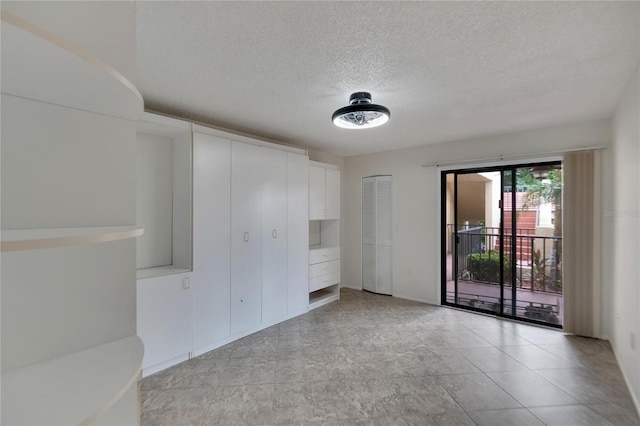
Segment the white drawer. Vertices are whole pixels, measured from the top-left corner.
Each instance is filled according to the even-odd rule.
[[[330,274],[321,276],[309,279],[309,292],[311,292],[322,289],[329,286],[336,284],[340,282],[340,272]]]
[[[340,247],[330,247],[332,248],[311,249],[309,252],[309,265],[328,261],[333,260],[340,259]]]
[[[309,266],[309,278],[313,278],[332,273],[340,272],[340,259],[336,260],[314,264]]]

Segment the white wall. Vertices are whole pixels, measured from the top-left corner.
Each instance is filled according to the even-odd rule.
[[[640,95],[639,77],[637,73],[623,94],[613,120],[613,137],[610,157],[609,182],[604,185],[604,209],[603,214],[605,245],[603,260],[605,279],[603,279],[603,297],[607,297],[609,308],[605,313],[611,329],[606,330],[622,371],[635,398],[636,406],[640,411],[640,309],[640,271],[638,267],[640,232],[640,173],[638,167],[640,163]],[[635,333],[635,349],[631,344],[631,333]]]
[[[473,159],[497,158],[503,156],[532,155],[554,151],[609,144],[611,137],[611,120],[600,120],[592,122],[581,123],[512,134],[488,137],[381,153],[345,158],[343,173],[343,278],[343,285],[361,289],[361,220],[360,216],[361,184],[362,177],[377,174],[393,174],[393,213],[394,227],[393,256],[394,296],[439,304],[440,190],[438,186],[440,169],[434,166],[422,167],[426,163],[466,161]]]
[[[137,150],[137,160],[136,164],[137,172],[137,224],[145,229],[144,234],[137,240],[137,269],[149,268],[168,265],[172,264],[173,181],[173,143],[172,139],[142,133],[138,133],[136,146]]]
[[[113,67],[135,85],[136,81],[136,27],[135,6],[133,2],[116,7],[109,1],[10,1],[2,0],[2,9],[23,18],[27,18],[30,23],[34,24],[67,40]],[[120,10],[126,7],[132,12],[126,15]],[[114,21],[118,23],[116,31],[113,26]]]

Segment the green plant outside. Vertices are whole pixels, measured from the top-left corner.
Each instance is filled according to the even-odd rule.
[[[485,282],[499,284],[500,282],[500,257],[498,252],[491,252],[487,253],[472,253],[467,256],[467,269],[473,281]],[[503,260],[504,272],[504,277],[506,278],[510,277],[510,259],[505,255]]]

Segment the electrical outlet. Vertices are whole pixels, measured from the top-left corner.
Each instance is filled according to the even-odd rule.
[[[188,289],[190,288],[190,279],[189,277],[185,277],[184,279],[183,277],[182,283],[183,289],[187,290]]]
[[[635,334],[634,332],[630,332],[630,347],[635,350]]]

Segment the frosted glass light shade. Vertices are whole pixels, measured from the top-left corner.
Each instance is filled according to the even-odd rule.
[[[332,120],[335,125],[342,128],[351,129],[361,129],[377,127],[386,123],[390,117],[390,111],[386,107],[379,105],[371,104],[371,95],[366,92],[357,92],[351,95],[350,100],[351,105],[338,109],[332,116]]]

